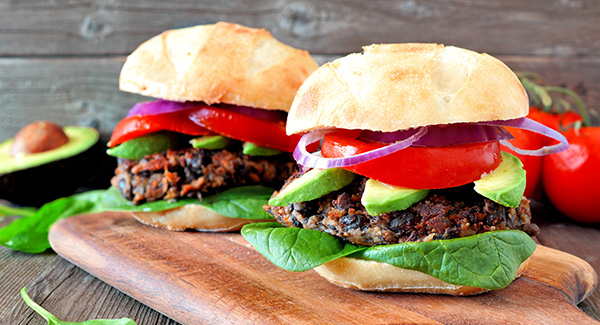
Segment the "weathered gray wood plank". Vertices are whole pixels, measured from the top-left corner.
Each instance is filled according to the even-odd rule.
[[[114,127],[126,114],[133,104],[147,99],[141,96],[118,91],[118,77],[124,57],[104,58],[50,58],[16,59],[8,58],[0,59],[0,141],[11,137],[24,125],[35,120],[44,119],[64,125],[95,125],[101,130],[103,141],[107,141]],[[585,99],[589,106],[598,110],[600,103],[600,58],[536,58],[517,56],[499,57],[514,69],[521,69],[538,72],[543,75],[553,84],[566,84],[572,86],[583,83],[586,90]],[[320,63],[336,58],[337,56],[316,55],[315,59]]]
[[[0,2],[0,56],[48,55],[113,54],[124,55],[131,52],[139,43],[165,30],[225,20],[270,30],[277,38],[291,45],[321,54],[336,54],[358,51],[362,45],[387,42],[439,42],[497,54],[539,55],[562,57],[597,56],[600,51],[600,2],[579,0],[547,1],[541,0],[521,1],[517,0],[483,1],[468,0],[396,1],[327,0],[323,1],[294,0],[226,1],[106,1],[102,0],[78,1],[44,1],[23,0]]]

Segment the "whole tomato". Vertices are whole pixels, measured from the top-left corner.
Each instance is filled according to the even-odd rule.
[[[555,113],[547,112],[535,107],[530,107],[529,113],[527,117],[547,126],[555,130],[560,131],[578,121],[582,121],[582,117],[577,113],[572,111],[568,111],[561,113]]]
[[[577,221],[589,223],[600,222],[600,127],[583,127],[579,129],[571,129],[564,133],[570,145],[567,150],[544,157],[542,169],[543,187],[549,199],[560,212]]]

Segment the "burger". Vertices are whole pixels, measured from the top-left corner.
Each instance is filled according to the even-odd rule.
[[[536,246],[531,237],[538,235],[539,229],[531,220],[529,201],[524,197],[525,175],[521,162],[515,157],[500,151],[500,142],[524,154],[540,155],[563,150],[568,144],[560,134],[526,118],[528,111],[528,98],[520,82],[512,71],[496,58],[464,49],[436,44],[383,44],[366,46],[363,53],[352,54],[321,66],[300,87],[288,116],[287,135],[303,134],[293,155],[302,169],[287,179],[281,190],[273,194],[265,208],[278,222],[245,225],[241,234],[262,254],[276,265],[290,271],[315,270],[330,282],[348,288],[362,290],[468,295],[504,288],[524,271]],[[522,150],[509,144],[512,137],[504,126],[517,127],[559,140],[558,144],[534,150]]]
[[[120,90],[156,98],[155,100],[136,104],[116,127],[108,144],[108,154],[117,157],[118,164],[111,182],[114,191],[135,208],[133,214],[136,219],[145,224],[175,230],[194,229],[208,231],[237,231],[244,224],[271,217],[261,209],[274,190],[297,169],[291,154],[300,136],[286,136],[285,129],[287,112],[300,85],[318,66],[307,52],[290,47],[273,38],[269,32],[230,23],[220,22],[213,25],[204,25],[167,31],[143,43],[127,58],[120,75]]]

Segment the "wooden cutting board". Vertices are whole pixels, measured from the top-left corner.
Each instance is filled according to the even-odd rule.
[[[592,292],[597,282],[597,276],[592,267],[581,259],[569,254],[539,245],[525,274],[504,289],[472,297],[455,297],[439,295],[385,293],[353,291],[334,286],[312,271],[294,273],[277,268],[258,253],[238,234],[222,234],[191,232],[172,232],[141,225],[126,213],[101,213],[93,215],[83,215],[63,220],[54,225],[50,233],[50,242],[56,252],[85,270],[141,302],[184,324],[207,323],[250,323],[273,324],[298,323],[338,324],[342,323],[379,324],[399,323],[426,324],[518,323],[535,324],[587,324],[596,322],[575,306]]]

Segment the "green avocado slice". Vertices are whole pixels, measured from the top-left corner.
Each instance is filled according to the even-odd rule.
[[[429,192],[429,190],[419,190],[399,187],[388,185],[373,179],[368,179],[365,185],[365,188],[361,198],[361,202],[369,214],[374,216],[393,211],[405,210],[406,209],[425,198]]]
[[[351,183],[354,179],[356,175],[351,172],[341,168],[330,168],[328,169],[312,169],[293,181],[284,188],[275,196],[270,199],[268,204],[275,206],[285,206],[292,203],[308,201],[319,198],[331,192],[338,190]]]
[[[208,136],[203,136],[190,140],[190,144],[191,144],[193,148],[206,149],[216,150],[217,149],[224,149],[232,143],[232,140],[226,137],[218,135],[206,135]]]
[[[129,140],[112,148],[107,149],[107,154],[111,156],[134,160],[138,160],[146,156],[154,153],[166,151],[168,149],[172,146],[171,138],[167,134],[159,133],[154,133]]]
[[[489,174],[474,182],[475,184],[474,190],[483,196],[493,201],[502,205],[515,208],[518,207],[525,191],[526,181],[526,172],[523,168],[522,162],[515,156],[505,152],[501,152],[503,160],[499,166]]]
[[[44,152],[13,157],[10,154],[10,148],[13,142],[13,138],[0,143],[0,174],[7,174],[16,171],[26,169],[74,156],[85,151],[91,147],[98,141],[99,137],[98,131],[90,127],[68,126],[63,129],[69,139],[68,143],[58,148]]]
[[[243,153],[250,156],[272,156],[277,155],[282,153],[282,151],[276,149],[265,147],[261,147],[254,144],[250,142],[244,142],[243,145]]]

